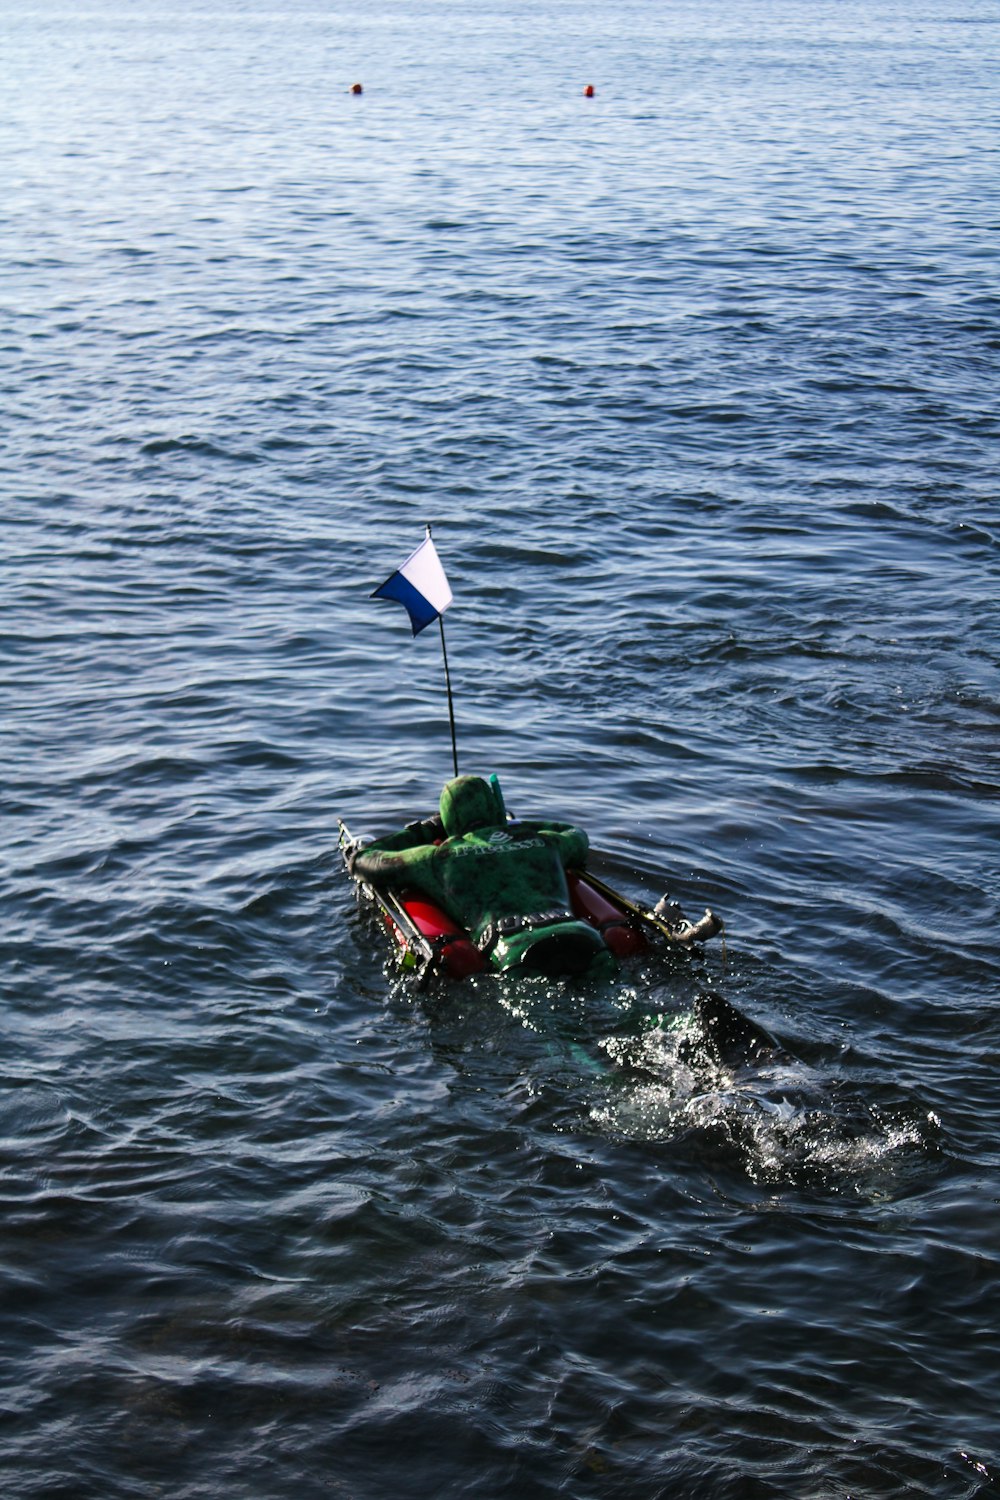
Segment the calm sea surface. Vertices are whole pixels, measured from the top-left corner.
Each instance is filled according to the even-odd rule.
[[[1000,9],[994,0],[510,0],[3,3],[0,108],[3,1047],[0,1059],[0,1490],[14,1500],[385,1500],[442,1495],[510,1500],[871,1500],[992,1495],[1000,1483],[1000,499]],[[718,908],[728,920],[728,962],[640,966],[598,986],[479,981],[418,996],[401,981],[341,872],[335,820],[374,833],[431,810],[451,762],[439,640],[367,596],[419,541],[429,520],[456,597],[447,624],[462,769],[499,772],[514,810],[582,822],[609,875],[634,895]],[[682,1059],[669,1023],[708,982],[781,1039],[788,1063],[732,1072]]]

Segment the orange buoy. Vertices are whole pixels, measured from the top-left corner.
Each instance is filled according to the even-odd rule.
[[[595,90],[593,84],[587,84],[584,89],[584,96],[588,98],[593,98],[595,95]]]
[[[350,92],[354,95],[361,95],[363,92],[363,87],[361,83],[354,83],[351,87]]]

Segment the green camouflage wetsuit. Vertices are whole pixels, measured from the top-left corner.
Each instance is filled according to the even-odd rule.
[[[547,821],[505,822],[491,786],[477,776],[461,776],[445,784],[440,801],[441,822],[428,820],[372,842],[353,857],[352,871],[379,884],[417,891],[435,903],[466,930],[496,968],[519,967],[549,973],[581,973],[599,956],[610,957],[598,931],[572,914],[565,870],[584,867],[588,846],[586,833],[570,824]]]

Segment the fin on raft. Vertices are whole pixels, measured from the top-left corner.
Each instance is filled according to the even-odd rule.
[[[716,991],[703,991],[695,999],[693,1010],[706,1050],[718,1062],[728,1067],[770,1059],[784,1055],[778,1043],[760,1026],[752,1021]]]

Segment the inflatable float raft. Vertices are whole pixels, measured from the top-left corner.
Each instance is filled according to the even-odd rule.
[[[491,968],[489,956],[448,913],[421,892],[382,884],[353,870],[353,857],[371,841],[352,834],[344,822],[339,821],[339,847],[361,902],[374,913],[390,938],[400,964],[423,984],[435,976],[458,980]],[[596,930],[613,960],[627,960],[655,948],[689,950],[724,930],[722,920],[708,909],[697,923],[688,922],[679,908],[665,898],[648,910],[616,891],[589,870],[569,870],[567,876],[572,915]]]

